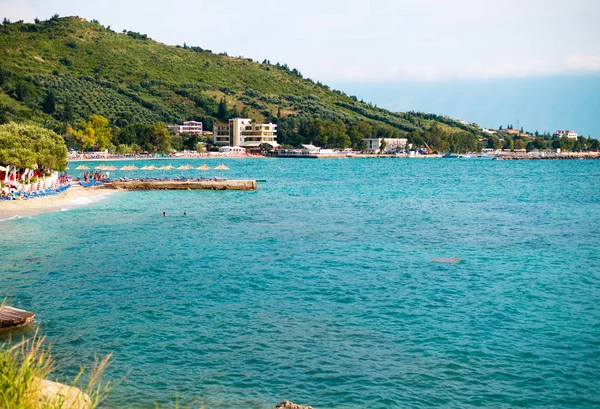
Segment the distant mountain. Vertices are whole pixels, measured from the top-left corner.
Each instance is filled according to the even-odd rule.
[[[332,85],[351,93],[355,93],[368,101],[376,101],[382,107],[396,111],[406,111],[411,110],[431,112],[477,123],[488,128],[506,127],[509,123],[533,132],[551,132],[561,129],[572,129],[582,135],[600,138],[600,117],[597,113],[600,106],[600,74],[521,78],[483,79],[463,80],[444,80],[427,82],[347,83],[336,83]]]
[[[204,121],[206,129],[210,129],[213,122],[236,114],[262,121],[280,121],[280,142],[291,143],[290,135],[315,118],[350,125],[359,121],[371,124],[374,136],[405,136],[417,142],[433,127],[444,136],[460,133],[475,141],[483,135],[474,127],[462,124],[449,118],[412,112],[396,113],[375,106],[302,76],[300,72],[285,65],[215,54],[199,47],[168,46],[135,32],[116,33],[108,27],[76,17],[54,18],[33,24],[4,22],[0,27],[0,121],[28,119],[58,130],[64,121],[78,123],[93,113],[107,117],[112,125],[121,127],[133,123],[151,123],[159,121],[174,123],[192,119]]]

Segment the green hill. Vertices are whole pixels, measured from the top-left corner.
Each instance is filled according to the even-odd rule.
[[[482,135],[476,127],[461,124],[449,118],[419,113],[394,113],[359,100],[302,76],[300,72],[283,64],[260,63],[240,57],[234,58],[197,47],[168,46],[135,32],[117,33],[95,21],[90,22],[77,17],[55,18],[33,24],[4,22],[0,27],[0,123],[12,120],[31,120],[58,131],[65,122],[79,123],[94,113],[106,117],[114,127],[123,127],[128,124],[161,122],[174,123],[192,119],[203,121],[209,130],[214,122],[238,114],[260,121],[276,121],[279,125],[279,142],[295,145],[318,137],[313,121],[318,118],[325,122],[323,132],[329,132],[336,123],[349,136],[330,140],[329,145],[338,146],[357,145],[363,136],[408,137],[410,141],[420,144],[425,140],[436,150],[473,147]],[[227,107],[218,107],[222,99]]]

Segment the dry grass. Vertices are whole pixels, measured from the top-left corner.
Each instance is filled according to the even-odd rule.
[[[59,394],[55,391],[48,395],[48,391],[60,385],[53,384],[45,381],[51,374],[54,367],[54,362],[49,348],[45,347],[45,338],[36,335],[12,345],[5,343],[0,346],[0,409],[66,409],[95,408],[106,398],[111,389],[111,385],[102,381],[102,375],[110,360],[110,355],[95,364],[90,373],[88,382],[84,385],[80,385],[85,370],[81,369],[78,375],[69,387],[63,388]]]

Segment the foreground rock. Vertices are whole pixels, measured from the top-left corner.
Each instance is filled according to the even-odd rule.
[[[37,379],[32,383],[30,391],[39,403],[38,408],[50,407],[64,409],[90,409],[92,406],[92,402],[89,396],[77,388],[54,382],[43,379]]]
[[[295,404],[289,401],[284,401],[276,405],[274,409],[314,409],[310,406],[303,406]]]
[[[34,313],[11,307],[7,306],[0,306],[0,328],[5,328],[14,327],[26,324],[34,320],[35,315]]]

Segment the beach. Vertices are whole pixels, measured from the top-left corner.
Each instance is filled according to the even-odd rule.
[[[102,188],[83,188],[79,186],[72,186],[71,188],[57,195],[24,200],[6,201],[0,201],[0,221],[18,217],[28,217],[44,213],[59,211],[89,204],[98,200],[107,195],[117,192],[116,190],[110,190]]]

